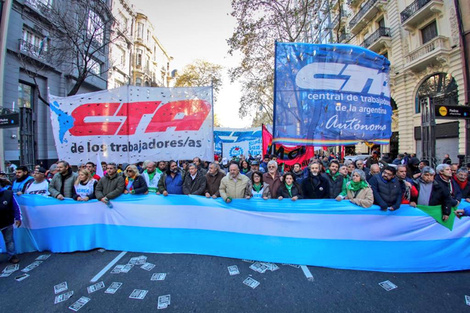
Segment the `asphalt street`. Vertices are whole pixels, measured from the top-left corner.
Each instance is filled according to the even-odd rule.
[[[19,269],[7,277],[0,278],[0,312],[71,312],[69,307],[82,296],[91,299],[78,312],[303,312],[470,312],[470,306],[466,305],[465,295],[470,295],[470,271],[442,273],[413,273],[403,274],[345,270],[276,264],[280,269],[260,273],[249,268],[254,264],[243,260],[208,256],[173,254],[159,254],[93,250],[86,252],[52,254],[48,252],[22,254]],[[142,269],[140,265],[136,265],[126,273],[111,274],[116,265],[124,265],[139,256],[146,256],[149,270]],[[30,276],[20,282],[14,279],[24,273],[20,271],[46,253],[52,255],[29,272]],[[158,309],[158,297],[170,294],[170,303],[166,308]],[[63,302],[54,305],[55,297],[73,290],[73,297]],[[98,282],[103,282],[105,287],[89,294],[86,288],[96,283],[90,281],[94,278]],[[128,298],[135,289],[148,291],[143,299]],[[388,280],[398,287],[388,292],[378,284]],[[113,282],[123,283],[114,294],[104,293]],[[242,283],[248,277],[260,282],[254,289]],[[67,282],[67,289],[54,294],[54,286]],[[166,273],[164,280],[152,281],[151,276],[156,273]],[[230,276],[228,266],[238,266],[239,274]],[[0,272],[8,265],[4,254],[0,258]],[[115,265],[109,266],[114,259]]]

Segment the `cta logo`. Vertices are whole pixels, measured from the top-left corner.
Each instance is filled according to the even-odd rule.
[[[332,90],[345,92],[366,93],[374,95],[383,95],[389,98],[390,92],[387,83],[389,76],[385,73],[376,69],[353,64],[314,62],[303,67],[296,75],[296,85],[300,88],[314,90]]]
[[[71,135],[76,136],[89,136],[112,135],[124,136],[129,135],[135,135],[137,131],[143,129],[143,133],[165,132],[168,128],[173,128],[177,131],[195,131],[199,130],[206,119],[211,110],[211,105],[207,102],[203,100],[183,100],[167,103],[160,105],[162,101],[150,101],[126,103],[94,103],[82,105],[74,109],[71,113],[73,120],[73,126],[69,130]]]

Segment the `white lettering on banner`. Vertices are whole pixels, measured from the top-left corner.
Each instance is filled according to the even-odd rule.
[[[296,85],[300,88],[315,90],[336,90],[346,92],[355,92],[359,93],[363,92],[370,82],[369,88],[367,93],[377,95],[383,95],[386,97],[390,97],[390,92],[387,86],[388,76],[387,74],[376,69],[353,64],[314,62],[303,67],[296,75]]]
[[[340,130],[354,130],[359,131],[357,130],[377,131],[377,130],[381,131],[385,131],[388,127],[385,125],[376,124],[362,125],[360,120],[355,118],[348,120],[343,123],[338,122],[338,115],[333,115],[327,122],[325,126],[326,129],[330,129],[332,128]]]

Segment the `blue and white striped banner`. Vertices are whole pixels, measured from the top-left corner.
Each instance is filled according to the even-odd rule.
[[[336,268],[396,272],[433,272],[463,270],[470,269],[470,218],[455,219],[453,232],[437,223],[434,219],[417,209],[406,206],[395,212],[382,212],[375,206],[369,209],[362,209],[345,201],[325,200],[302,200],[294,202],[289,200],[273,200],[237,199],[228,205],[220,199],[214,200],[199,196],[124,195],[113,201],[114,208],[110,209],[104,204],[95,200],[83,203],[67,199],[63,201],[39,196],[24,195],[18,198],[23,214],[23,226],[15,230],[16,246],[20,253],[35,251],[69,252],[102,248],[116,250],[156,253],[187,253],[249,259],[271,262],[302,264]]]

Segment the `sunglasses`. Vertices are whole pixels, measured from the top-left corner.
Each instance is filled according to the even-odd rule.
[[[127,172],[135,172],[132,170],[127,170]]]

